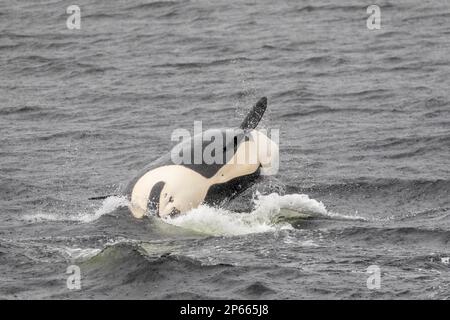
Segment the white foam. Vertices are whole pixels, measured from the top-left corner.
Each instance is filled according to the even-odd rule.
[[[259,221],[259,219],[254,212],[250,213],[237,213],[218,208],[210,207],[206,205],[201,205],[198,208],[191,210],[185,214],[174,218],[167,218],[165,221],[171,224],[184,228],[211,235],[237,235],[253,233],[273,231],[275,228],[267,221]]]
[[[275,193],[266,196],[258,195],[255,199],[255,209],[249,213],[238,213],[218,208],[215,208],[204,205],[190,211],[183,215],[172,218],[166,218],[166,222],[180,227],[212,235],[219,235],[226,236],[275,231],[282,229],[292,229],[291,225],[285,222],[276,222],[275,218],[283,208],[294,210],[300,213],[313,213],[321,215],[327,215],[328,213],[323,203],[309,198],[309,196],[302,194],[294,194],[281,196]]]
[[[251,213],[239,213],[219,208],[215,208],[204,205],[190,211],[183,215],[173,218],[167,218],[165,221],[170,224],[210,235],[225,236],[241,235],[254,233],[271,232],[283,229],[292,229],[291,224],[275,219],[282,209],[289,209],[302,214],[309,214],[316,216],[328,217],[334,219],[347,219],[358,220],[365,219],[356,215],[352,216],[344,215],[328,211],[323,203],[311,198],[307,195],[303,194],[291,194],[282,196],[276,193],[264,195],[257,194],[254,200],[255,208]],[[111,196],[105,199],[100,207],[93,212],[86,212],[78,214],[46,213],[39,213],[32,215],[26,215],[21,218],[31,222],[52,221],[72,221],[84,223],[88,223],[96,220],[102,216],[111,212],[118,208],[128,206],[130,202],[124,197]]]
[[[314,199],[310,199],[308,195],[302,194],[292,194],[280,196],[281,195],[275,193],[263,196],[258,194],[255,200],[256,208],[255,210],[267,211],[279,213],[281,209],[289,209],[301,212],[302,213],[312,213],[324,215],[328,215],[325,205],[321,202]]]
[[[72,248],[66,247],[62,249],[65,251],[63,252],[67,254],[70,259],[79,260],[84,260],[92,257],[99,253],[102,249],[94,248]]]

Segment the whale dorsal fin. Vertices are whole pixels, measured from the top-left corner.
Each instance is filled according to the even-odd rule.
[[[247,130],[251,129],[255,129],[260,121],[267,107],[267,98],[262,96],[252,108],[246,116],[240,126],[240,129]]]

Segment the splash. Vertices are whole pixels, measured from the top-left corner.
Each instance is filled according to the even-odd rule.
[[[254,199],[255,209],[249,213],[238,213],[219,208],[215,208],[204,205],[192,210],[185,214],[174,218],[167,218],[165,221],[170,224],[210,235],[223,236],[243,235],[252,233],[271,232],[284,229],[292,229],[293,227],[288,223],[276,219],[284,209],[294,210],[300,216],[305,213],[321,215],[328,215],[326,208],[322,203],[314,199],[310,199],[308,195],[301,194],[281,195],[274,193],[265,196],[259,195]]]
[[[85,222],[90,222],[96,220],[103,215],[111,212],[121,207],[125,207],[129,205],[129,200],[125,197],[112,196],[107,198],[103,201],[103,202],[101,207],[95,211],[94,215],[84,215],[82,220],[80,221]]]
[[[254,210],[249,213],[234,212],[226,209],[202,205],[178,217],[163,220],[172,225],[204,234],[218,236],[227,236],[242,235],[254,233],[271,232],[286,229],[294,229],[283,217],[296,218],[300,219],[308,216],[342,220],[367,220],[361,217],[345,215],[328,211],[323,203],[303,194],[297,194],[281,195],[274,193],[267,195],[261,195],[257,193],[254,199]],[[66,221],[86,223],[92,222],[104,215],[110,213],[119,208],[129,206],[129,201],[124,197],[112,196],[105,199],[100,207],[93,212],[86,212],[78,214],[48,213],[39,213],[32,215],[26,215],[21,218],[27,222],[57,221]]]
[[[65,255],[69,258],[73,260],[84,260],[92,257],[96,255],[100,252],[101,252],[101,249],[95,248],[76,248],[64,247],[62,250]]]

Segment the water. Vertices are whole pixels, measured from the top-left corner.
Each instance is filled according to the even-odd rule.
[[[450,267],[445,261],[450,255],[450,178],[449,161],[450,139],[450,22],[449,1],[380,1],[382,23],[380,31],[366,29],[367,5],[359,1],[182,1],[160,2],[134,1],[77,1],[82,13],[81,30],[66,29],[68,1],[28,1],[1,1],[0,6],[0,220],[0,298],[230,298],[449,299]],[[92,196],[117,193],[141,168],[171,149],[170,133],[177,128],[193,129],[193,120],[202,120],[204,129],[238,126],[249,107],[261,96],[268,96],[269,105],[261,127],[280,129],[281,164],[277,178],[285,184],[285,192],[256,199],[254,211],[243,215],[228,208],[200,207],[189,215],[165,223],[151,217],[139,222],[130,217],[126,207],[126,199],[115,197],[100,201],[87,201]],[[68,290],[66,268],[74,263],[81,268],[81,290]],[[382,284],[378,290],[367,289],[368,266],[379,265]],[[287,209],[313,214],[311,219],[275,219]]]

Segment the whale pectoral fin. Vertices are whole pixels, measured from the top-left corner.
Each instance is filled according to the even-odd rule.
[[[252,108],[246,116],[240,126],[240,129],[246,130],[255,129],[260,121],[267,107],[267,99],[266,97],[262,97]]]
[[[113,194],[111,195],[97,196],[88,198],[88,200],[103,200],[109,197],[117,196],[119,195],[115,195]]]
[[[149,195],[148,204],[148,210],[152,211],[153,212],[158,216],[159,216],[159,210],[161,194],[166,182],[160,181],[158,181],[152,188]]]

